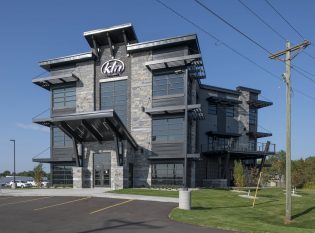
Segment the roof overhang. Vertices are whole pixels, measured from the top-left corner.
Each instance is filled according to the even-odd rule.
[[[49,71],[50,70],[52,66],[66,65],[89,60],[93,59],[94,54],[93,56],[92,52],[85,52],[87,53],[82,53],[66,56],[50,59],[39,62],[40,67],[41,67]]]
[[[256,138],[268,137],[272,136],[272,133],[258,132],[248,132],[247,135],[251,137]]]
[[[221,132],[209,131],[205,133],[209,136],[215,136],[225,138],[234,138],[242,136],[240,135],[242,134],[227,132]]]
[[[141,51],[145,50],[149,50],[165,48],[185,45],[192,49],[192,51],[199,51],[199,47],[197,35],[196,34],[192,34],[192,35],[179,36],[157,40],[149,41],[140,43],[132,44],[127,46],[127,50],[129,53]]]
[[[168,58],[159,60],[155,60],[146,62],[145,65],[151,70],[156,70],[170,68],[178,67],[182,67],[194,63],[194,65],[202,66],[203,68],[203,64],[201,54],[192,54],[194,55],[189,55],[177,57]]]
[[[208,102],[221,105],[231,106],[238,105],[242,103],[241,101],[234,99],[227,98],[214,96],[209,96],[207,99]]]
[[[33,123],[40,124],[46,126],[55,126],[59,128],[70,137],[74,139],[79,142],[88,141],[99,141],[100,143],[103,141],[113,140],[114,136],[117,135],[122,139],[126,139],[134,148],[137,148],[137,144],[114,110],[104,110],[100,111],[90,112],[76,113],[56,116],[49,118],[37,119],[33,119]]]
[[[58,84],[63,84],[73,82],[75,82],[79,80],[79,78],[76,74],[72,73],[68,73],[68,74],[55,75],[46,77],[37,78],[32,80],[32,84],[33,83],[39,86],[48,90],[50,90],[51,86]]]
[[[159,107],[151,108],[146,108],[145,107],[144,112],[152,116],[154,115],[167,114],[184,113],[185,109],[185,106],[183,105],[178,105],[176,106]],[[188,111],[191,112],[193,118],[196,119],[203,119],[205,118],[201,108],[201,104],[194,104],[192,105],[188,105]]]
[[[94,46],[93,38],[99,46],[104,46],[109,45],[107,36],[109,36],[113,44],[114,43],[124,43],[126,39],[126,42],[131,43],[136,43],[139,41],[138,40],[133,27],[131,23],[126,23],[128,24],[124,24],[111,27],[107,28],[93,30],[85,32],[83,34],[92,49]],[[125,39],[124,37],[124,32],[126,36],[126,37]]]
[[[59,163],[57,162],[62,163],[69,163],[73,162],[74,163],[76,162],[75,158],[64,158],[60,159],[52,158],[33,158],[32,160],[33,162],[44,163]]]
[[[267,107],[273,105],[273,103],[271,102],[259,100],[250,100],[246,102],[248,103],[250,107],[258,109],[260,108]]]

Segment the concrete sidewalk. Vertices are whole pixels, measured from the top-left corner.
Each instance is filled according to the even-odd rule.
[[[123,199],[128,199],[137,200],[150,201],[165,202],[178,203],[178,198],[164,197],[153,196],[135,195],[123,194],[109,193],[110,189],[106,188],[86,188],[82,189],[62,188],[49,188],[45,189],[0,189],[0,197],[3,196],[82,196],[87,197],[85,196],[98,197],[108,198]]]

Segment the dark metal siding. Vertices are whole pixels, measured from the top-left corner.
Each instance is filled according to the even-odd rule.
[[[161,158],[166,157],[183,158],[183,146],[184,146],[182,142],[174,143],[156,143],[152,142],[152,150],[153,156],[157,156]]]
[[[65,148],[53,148],[52,151],[52,159],[55,160],[64,161],[68,161],[74,158],[74,148],[72,147],[69,147]]]
[[[173,96],[154,97],[153,99],[152,104],[153,109],[155,107],[175,106],[180,105],[184,105],[184,99],[183,95],[175,95]]]

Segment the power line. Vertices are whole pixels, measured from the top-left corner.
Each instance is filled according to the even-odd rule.
[[[253,10],[249,7],[243,2],[241,1],[243,0],[238,0],[241,5],[242,5],[249,11],[257,18],[266,26],[272,31],[279,37],[285,41],[286,41],[288,40],[275,29],[262,18]]]
[[[306,38],[294,27],[293,26],[290,22],[287,22],[289,21],[285,19],[285,18],[271,3],[267,0],[264,1],[280,16],[289,26],[290,27],[298,34],[301,38],[302,39],[304,40]]]
[[[213,11],[205,5],[198,0],[194,0],[194,1],[205,9],[213,15],[219,19],[233,29],[242,35],[257,46],[269,54],[273,54],[271,52],[259,43],[244,33],[236,27],[230,23],[222,17]]]
[[[283,82],[282,78],[281,78],[264,67],[260,65],[254,61],[250,58],[240,52],[224,42],[217,37],[212,34],[211,33],[195,23],[172,8],[170,7],[160,0],[154,0],[172,12],[176,15],[192,25],[200,30],[213,39],[217,42],[222,44],[224,46],[236,54],[254,65],[266,73],[282,82]],[[295,91],[306,97],[310,99],[315,100],[315,98],[295,88],[294,89]]]
[[[301,75],[303,75],[301,76],[309,80],[314,83],[315,83],[315,80],[312,78],[304,74],[303,72],[307,73],[312,75],[312,74],[301,68],[295,65],[293,65],[295,66],[291,65],[291,68]]]

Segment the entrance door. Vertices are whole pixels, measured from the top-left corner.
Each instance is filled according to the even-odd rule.
[[[94,154],[94,186],[97,187],[110,187],[111,183],[110,183],[111,163],[111,154],[110,152],[106,152],[108,153]]]

